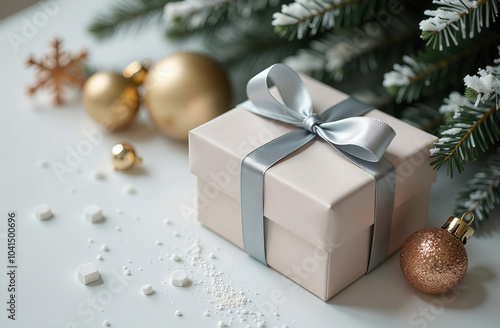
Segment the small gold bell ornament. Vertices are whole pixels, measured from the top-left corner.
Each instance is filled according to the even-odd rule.
[[[149,71],[144,82],[145,94],[145,103],[152,119],[159,130],[165,135],[175,140],[186,141],[190,130],[214,118],[229,109],[231,101],[231,93],[229,81],[224,71],[217,63],[205,56],[194,53],[176,53],[165,58],[158,63]]]
[[[95,73],[85,82],[83,89],[83,103],[89,115],[100,125],[107,131],[116,131],[130,125],[138,112],[140,101],[138,86],[143,83],[147,70],[147,65],[143,65],[138,62],[133,62],[124,70],[122,74],[104,71]]]
[[[142,158],[138,157],[134,148],[131,144],[122,142],[113,146],[111,151],[113,167],[114,170],[127,170],[133,167],[137,163],[142,163]]]
[[[403,245],[401,250],[400,259],[400,264],[402,272],[406,279],[412,286],[421,291],[430,294],[440,294],[451,290],[454,286],[458,285],[465,275],[468,264],[467,254],[464,246],[474,231],[470,224],[474,221],[474,216],[472,212],[465,212],[461,218],[451,216],[441,228],[424,228],[410,235]],[[469,214],[471,218],[468,223],[463,219]]]

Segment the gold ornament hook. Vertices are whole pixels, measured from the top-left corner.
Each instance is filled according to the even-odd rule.
[[[468,240],[474,233],[474,229],[470,225],[474,220],[474,214],[469,211],[465,212],[461,218],[451,216],[441,228],[447,231],[456,237],[461,240],[464,245],[466,244]],[[469,213],[473,218],[468,222],[463,220]]]
[[[472,213],[474,212],[468,211],[466,212],[462,215],[461,220],[465,221],[464,217],[465,218],[469,213],[471,217],[471,219],[468,223],[469,227],[473,222],[475,218],[474,214]]]

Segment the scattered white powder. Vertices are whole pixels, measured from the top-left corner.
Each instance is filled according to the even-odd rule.
[[[176,231],[175,231],[171,234],[175,237],[179,237],[181,235]]]
[[[109,249],[107,245],[105,244],[104,243],[101,247],[101,250],[106,252],[110,250]]]
[[[51,210],[48,205],[43,204],[39,205],[34,208],[35,217],[41,220],[47,220],[53,217],[52,216]]]
[[[164,223],[162,224],[168,225],[172,224],[171,223],[170,219],[166,218],[164,218],[162,222]]]
[[[181,258],[176,254],[174,254],[170,256],[170,259],[175,262],[177,262],[181,260]]]
[[[88,243],[92,243],[95,241],[91,238],[88,238],[87,242],[88,240]]]
[[[156,240],[155,243],[155,244],[159,246],[163,244],[162,243],[160,240]]]
[[[116,226],[115,229],[115,230],[120,232],[121,230],[122,232],[122,228],[120,226]]]
[[[123,214],[123,210],[120,208],[116,208],[116,210],[115,210],[117,214],[121,214],[119,215]]]
[[[211,259],[216,259],[216,257],[214,253],[209,253],[208,257]]]
[[[148,295],[152,294],[153,292],[153,288],[151,284],[146,284],[141,287],[141,291],[142,289],[143,294]]]
[[[128,269],[127,268],[124,272],[125,275],[131,275],[131,271]]]
[[[228,326],[224,321],[220,320],[218,323],[218,327],[228,327]]]
[[[204,314],[204,316],[210,316],[210,315],[209,311],[205,311]]]
[[[176,316],[182,316],[183,315],[182,312],[181,312],[178,310],[176,310],[175,313]]]
[[[103,216],[101,207],[97,205],[93,204],[88,206],[84,209],[84,217],[90,222],[95,223],[100,222],[104,220],[104,216]]]
[[[103,322],[103,326],[110,326],[110,322],[108,320],[104,320]]]
[[[128,194],[133,194],[137,193],[137,191],[132,185],[128,184],[129,185],[125,185],[122,189],[122,192]]]
[[[103,259],[102,255],[100,254],[99,253],[96,257],[96,259],[102,261]]]
[[[188,285],[191,281],[188,276],[186,271],[182,270],[177,270],[171,273],[171,281],[172,285],[179,287],[184,287]]]

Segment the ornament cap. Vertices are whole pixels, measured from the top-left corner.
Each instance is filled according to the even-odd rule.
[[[464,245],[466,244],[469,238],[473,235],[474,231],[470,225],[474,220],[474,213],[468,211],[463,214],[461,218],[451,216],[441,228],[447,231],[452,234],[456,237],[461,240]],[[469,214],[471,218],[469,222],[467,222],[463,219]]]
[[[141,85],[144,81],[148,71],[151,65],[149,61],[145,61],[141,62],[139,61],[135,61],[131,63],[124,69],[124,70],[122,74],[125,78],[128,78],[133,80],[137,85]]]

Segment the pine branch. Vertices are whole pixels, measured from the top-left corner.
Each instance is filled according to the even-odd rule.
[[[439,127],[443,122],[443,115],[436,109],[440,106],[436,106],[432,98],[429,102],[417,102],[413,103],[404,109],[402,111],[402,116],[401,120],[422,130],[428,132],[432,134],[437,134]]]
[[[356,26],[365,21],[369,20],[376,10],[385,7],[386,0],[296,0],[288,5],[283,5],[281,11],[274,14],[272,24],[275,28],[275,32],[284,38],[292,39],[296,38],[301,39],[307,35],[312,36],[330,29],[341,26],[346,27]]]
[[[500,42],[500,34],[488,34],[483,37],[476,40],[468,40],[463,46],[453,46],[439,52],[435,51],[431,48],[427,48],[411,56],[403,56],[403,64],[395,64],[392,71],[384,75],[384,80],[383,85],[388,89],[390,93],[396,95],[396,102],[404,101],[411,102],[418,99],[422,95],[429,95],[437,91],[443,90],[450,87],[459,88],[462,77],[476,69],[477,65],[480,65],[486,62],[493,46]]]
[[[161,15],[166,4],[170,2],[180,1],[178,0],[124,0],[110,8],[107,13],[101,14],[94,19],[88,28],[88,31],[98,39],[102,39],[109,38],[115,35],[118,30],[127,30],[133,27],[139,28],[145,25],[160,21]]]
[[[475,174],[473,178],[466,182],[467,187],[460,191],[455,202],[456,204],[454,212],[459,215],[467,211],[472,211],[475,215],[476,220],[474,220],[476,227],[489,217],[490,212],[500,203],[500,154],[498,151],[490,156],[479,172]]]
[[[431,165],[437,170],[445,164],[447,164],[448,175],[452,178],[455,169],[460,173],[464,170],[466,162],[471,162],[476,160],[478,153],[478,149],[483,152],[496,143],[500,137],[500,112],[496,108],[494,104],[474,107],[466,98],[456,93],[452,93],[446,103],[439,111],[443,112],[456,110],[453,116],[448,118],[442,126],[440,132],[441,138],[434,144],[435,148],[431,149],[431,158],[435,158]]]
[[[495,66],[488,66],[484,69],[479,69],[477,75],[471,76],[467,75],[464,79],[466,87],[465,96],[471,101],[475,101],[476,107],[481,102],[483,103],[491,100],[495,100],[496,108],[499,109],[500,93],[500,58],[494,59]],[[498,48],[500,54],[500,45]]]
[[[422,31],[422,39],[427,40],[427,45],[432,45],[434,49],[438,44],[441,51],[443,48],[443,38],[447,47],[451,46],[450,39],[454,45],[458,45],[458,38],[466,39],[468,34],[468,38],[473,38],[476,30],[479,34],[483,27],[489,28],[491,21],[495,21],[498,14],[498,3],[500,0],[482,0],[478,1],[462,0],[434,0],[432,3],[442,5],[435,10],[426,10],[424,14],[431,17],[420,22],[420,28]]]
[[[213,35],[206,43],[207,49],[214,58],[218,58],[223,63],[233,77],[233,83],[236,93],[235,98],[239,101],[246,99],[246,84],[250,78],[270,65],[281,61],[286,57],[291,55],[297,48],[305,46],[308,41],[304,40],[297,40],[290,42],[281,38],[275,34],[272,28],[269,24],[270,12],[269,15],[256,16],[261,19],[247,20],[241,20],[232,24],[232,28]]]
[[[388,25],[377,25],[376,33],[366,34],[373,26],[373,22],[369,22],[356,29],[337,28],[333,31],[325,33],[317,40],[310,42],[307,48],[299,49],[295,55],[285,59],[284,63],[296,70],[329,82],[327,76],[335,82],[339,82],[350,76],[367,75],[376,71],[390,63],[405,53],[414,51],[417,46],[417,41],[418,31],[407,22],[412,19],[407,15],[400,17],[392,17]]]
[[[167,23],[167,36],[173,39],[189,36],[193,36],[200,33],[209,36],[218,28],[222,26],[228,26],[230,23],[240,19],[246,19],[258,12],[265,10],[269,7],[277,6],[280,2],[279,0],[189,0],[185,1],[168,3],[165,7],[164,19]]]

